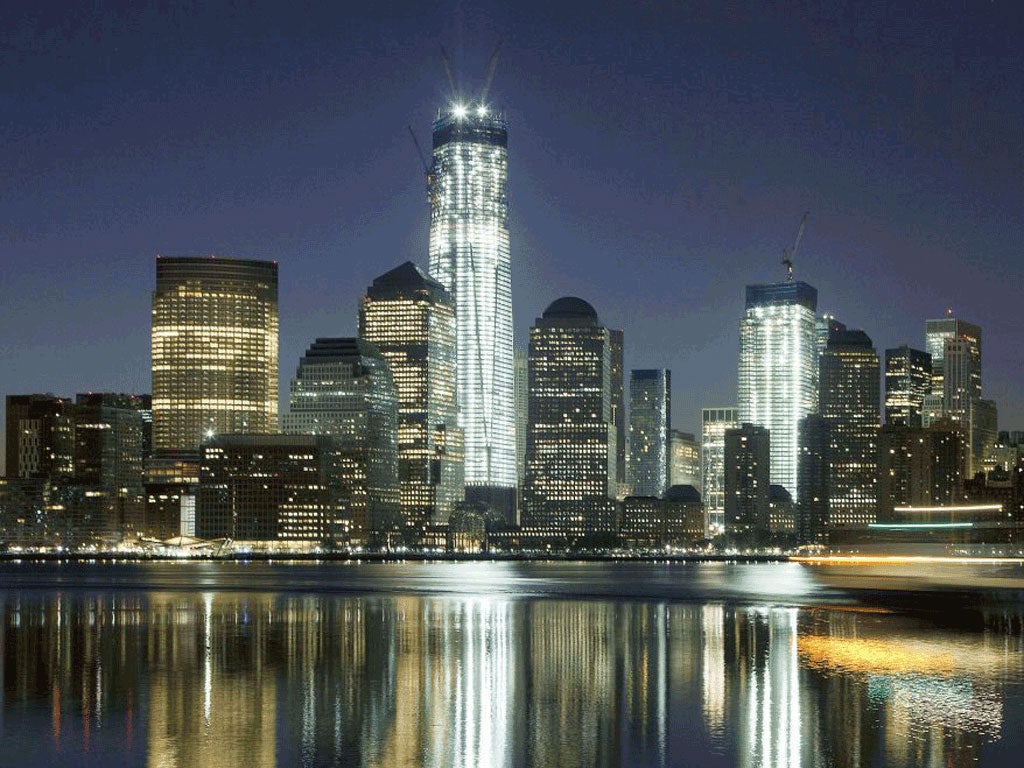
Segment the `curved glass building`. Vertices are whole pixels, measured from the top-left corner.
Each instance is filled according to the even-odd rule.
[[[489,498],[512,497],[516,481],[510,248],[508,221],[507,178],[507,127],[504,118],[481,104],[457,104],[440,113],[433,125],[433,156],[428,181],[431,210],[429,254],[429,274],[450,292],[456,308],[457,369],[460,425],[464,432],[467,497]]]
[[[278,431],[278,266],[276,262],[208,257],[156,257],[156,287],[152,300],[152,379],[153,447],[159,451],[196,451],[204,438],[221,433],[272,433]]]

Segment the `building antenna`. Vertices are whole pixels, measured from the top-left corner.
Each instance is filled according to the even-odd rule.
[[[796,255],[803,236],[809,212],[805,212],[802,218],[794,244],[792,249],[784,250],[784,258],[781,263],[787,268],[787,282],[793,282],[793,260]]]
[[[441,55],[448,81],[450,85],[452,98],[457,97],[457,90],[450,59],[443,45],[440,48]]]
[[[482,91],[480,97],[480,105],[486,104],[486,99],[495,73],[499,51],[503,41],[499,39],[490,57]]]

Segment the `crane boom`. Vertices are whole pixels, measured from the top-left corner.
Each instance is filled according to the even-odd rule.
[[[486,99],[495,73],[499,51],[502,43],[500,38],[490,57],[483,87],[480,98],[481,105],[486,104]]]
[[[440,47],[442,59],[453,97],[455,97],[458,92],[450,60],[447,52],[443,46]]]
[[[793,261],[796,255],[804,233],[809,211],[805,212],[801,220],[794,244],[792,249],[784,250],[784,258],[781,263],[787,268],[787,282],[793,281]]]

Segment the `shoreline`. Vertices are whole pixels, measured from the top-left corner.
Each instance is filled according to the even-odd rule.
[[[140,563],[151,562],[304,562],[394,563],[407,562],[574,562],[729,563],[782,563],[791,561],[792,556],[781,554],[691,554],[625,555],[578,554],[548,554],[532,555],[497,553],[463,554],[406,552],[360,553],[329,552],[325,553],[276,553],[266,552],[184,555],[105,552],[87,553],[72,552],[50,553],[7,553],[0,553],[0,562],[136,562]]]

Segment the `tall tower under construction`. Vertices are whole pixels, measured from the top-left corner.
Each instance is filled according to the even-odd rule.
[[[470,501],[482,501],[507,512],[513,508],[516,477],[510,243],[508,224],[507,171],[507,126],[504,117],[481,100],[457,101],[441,110],[432,127],[432,160],[428,173],[430,206],[429,273],[451,294],[456,310],[457,386],[459,401],[459,425],[464,432],[466,498]]]

